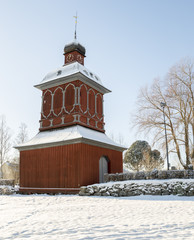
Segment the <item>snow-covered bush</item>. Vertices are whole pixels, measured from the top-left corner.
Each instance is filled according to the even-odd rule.
[[[137,140],[139,141],[134,142],[125,153],[124,158],[124,163],[126,167],[134,171],[140,171],[144,169],[147,171],[150,171],[154,169],[155,168],[160,169],[163,167],[164,163],[164,161],[161,156],[159,151],[155,149],[156,150],[151,150],[151,148],[149,144],[145,141],[141,141]]]

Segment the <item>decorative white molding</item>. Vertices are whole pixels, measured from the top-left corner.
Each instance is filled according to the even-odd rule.
[[[77,115],[73,115],[74,119],[73,122],[76,122],[77,120]]]
[[[64,121],[65,117],[63,116],[61,117],[62,123],[63,125],[64,123]]]
[[[50,126],[48,127],[52,127],[53,125],[53,119],[50,119]]]

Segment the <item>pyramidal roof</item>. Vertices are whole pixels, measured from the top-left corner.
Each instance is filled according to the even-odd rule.
[[[75,126],[67,127],[66,128],[40,132],[33,138],[27,142],[16,146],[15,148],[19,149],[20,151],[24,150],[35,149],[50,147],[56,146],[65,145],[76,143],[86,143],[90,145],[93,145],[105,148],[114,149],[112,150],[122,151],[126,149],[126,147],[116,143],[112,140],[104,133],[87,128],[82,126],[76,125]]]
[[[42,83],[43,83],[59,78],[65,77],[79,72],[81,73],[92,80],[103,86],[103,85],[100,78],[95,74],[89,70],[87,68],[76,61],[76,62],[65,65],[64,66],[57,69],[53,71],[48,73],[41,82]]]
[[[80,81],[81,80],[82,80],[90,85],[99,89],[104,93],[112,92],[110,90],[105,87],[102,83],[100,78],[96,74],[89,70],[84,66],[76,61],[76,62],[71,63],[65,65],[53,71],[48,73],[39,84],[35,85],[35,87],[42,90],[48,88],[48,87],[52,87],[61,83],[62,84],[75,80],[77,80],[81,77]]]

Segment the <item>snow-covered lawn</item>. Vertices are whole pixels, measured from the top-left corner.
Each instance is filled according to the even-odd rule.
[[[55,239],[59,240],[88,239],[169,239],[194,239],[194,197],[162,196],[144,196],[120,198],[108,197],[85,197],[65,195],[58,195],[54,196],[48,195],[12,195],[8,196],[0,196],[0,240],[16,239],[49,240]]]

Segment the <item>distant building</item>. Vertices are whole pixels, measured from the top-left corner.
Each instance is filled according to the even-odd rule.
[[[9,179],[14,180],[15,184],[18,184],[19,182],[19,165],[20,164],[11,162],[5,161],[7,162],[4,162],[2,166],[3,178],[5,179]]]
[[[124,147],[114,142],[106,136],[104,128],[103,99],[103,95],[110,92],[102,83],[98,76],[84,66],[85,48],[75,40],[75,41],[65,46],[64,50],[65,62],[63,66],[52,72],[48,73],[41,83],[35,86],[42,91],[42,103],[40,125],[39,133],[34,138],[27,142],[16,147],[20,152],[20,193],[63,193],[78,192],[80,186],[102,182],[104,181],[104,173],[115,173],[123,171],[122,154]]]

